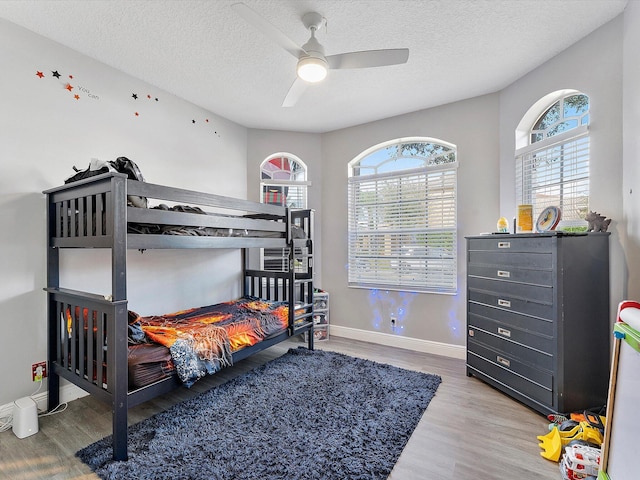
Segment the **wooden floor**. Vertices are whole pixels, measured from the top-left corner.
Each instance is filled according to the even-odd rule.
[[[443,381],[389,477],[393,480],[467,480],[560,479],[558,465],[541,457],[536,436],[547,433],[548,423],[545,418],[476,379],[465,375],[465,361],[333,337],[329,341],[316,343],[317,348],[335,351],[401,367],[440,375]],[[90,469],[74,456],[76,451],[111,433],[111,416],[109,407],[87,396],[69,403],[68,410],[59,414],[40,418],[40,432],[20,440],[11,431],[0,433],[0,479],[23,480],[41,480],[97,479]],[[201,380],[190,390],[182,388],[132,409],[129,413],[130,423],[135,423],[175,403],[221,383],[282,354],[290,347],[303,344],[293,340],[276,346],[206,379]]]

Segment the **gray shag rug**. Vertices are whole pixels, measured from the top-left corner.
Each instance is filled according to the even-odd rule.
[[[163,479],[216,480],[329,479],[333,480],[386,479],[440,383],[440,377],[326,351],[310,351],[301,347],[289,351],[281,357],[129,427],[128,461],[113,462],[110,435],[75,454],[103,479]]]

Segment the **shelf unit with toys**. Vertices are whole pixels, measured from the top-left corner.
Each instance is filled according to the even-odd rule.
[[[328,292],[315,288],[313,297],[314,303],[313,315],[314,325],[314,341],[325,341],[329,339],[329,296]]]

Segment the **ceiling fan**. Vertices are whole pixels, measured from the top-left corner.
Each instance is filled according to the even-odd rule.
[[[375,67],[407,63],[409,52],[408,48],[361,51],[325,56],[323,47],[315,37],[315,32],[327,21],[320,13],[312,12],[302,15],[302,23],[310,31],[311,37],[304,45],[299,46],[292,40],[253,10],[243,3],[236,3],[231,6],[243,19],[254,26],[269,38],[298,59],[297,68],[297,77],[288,92],[283,102],[282,107],[290,107],[295,105],[309,83],[316,83],[325,79],[329,69],[343,69]]]

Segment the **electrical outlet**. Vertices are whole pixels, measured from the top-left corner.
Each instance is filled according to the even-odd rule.
[[[32,365],[32,381],[35,382],[41,381],[47,377],[47,361],[42,361],[44,362],[39,362]]]

